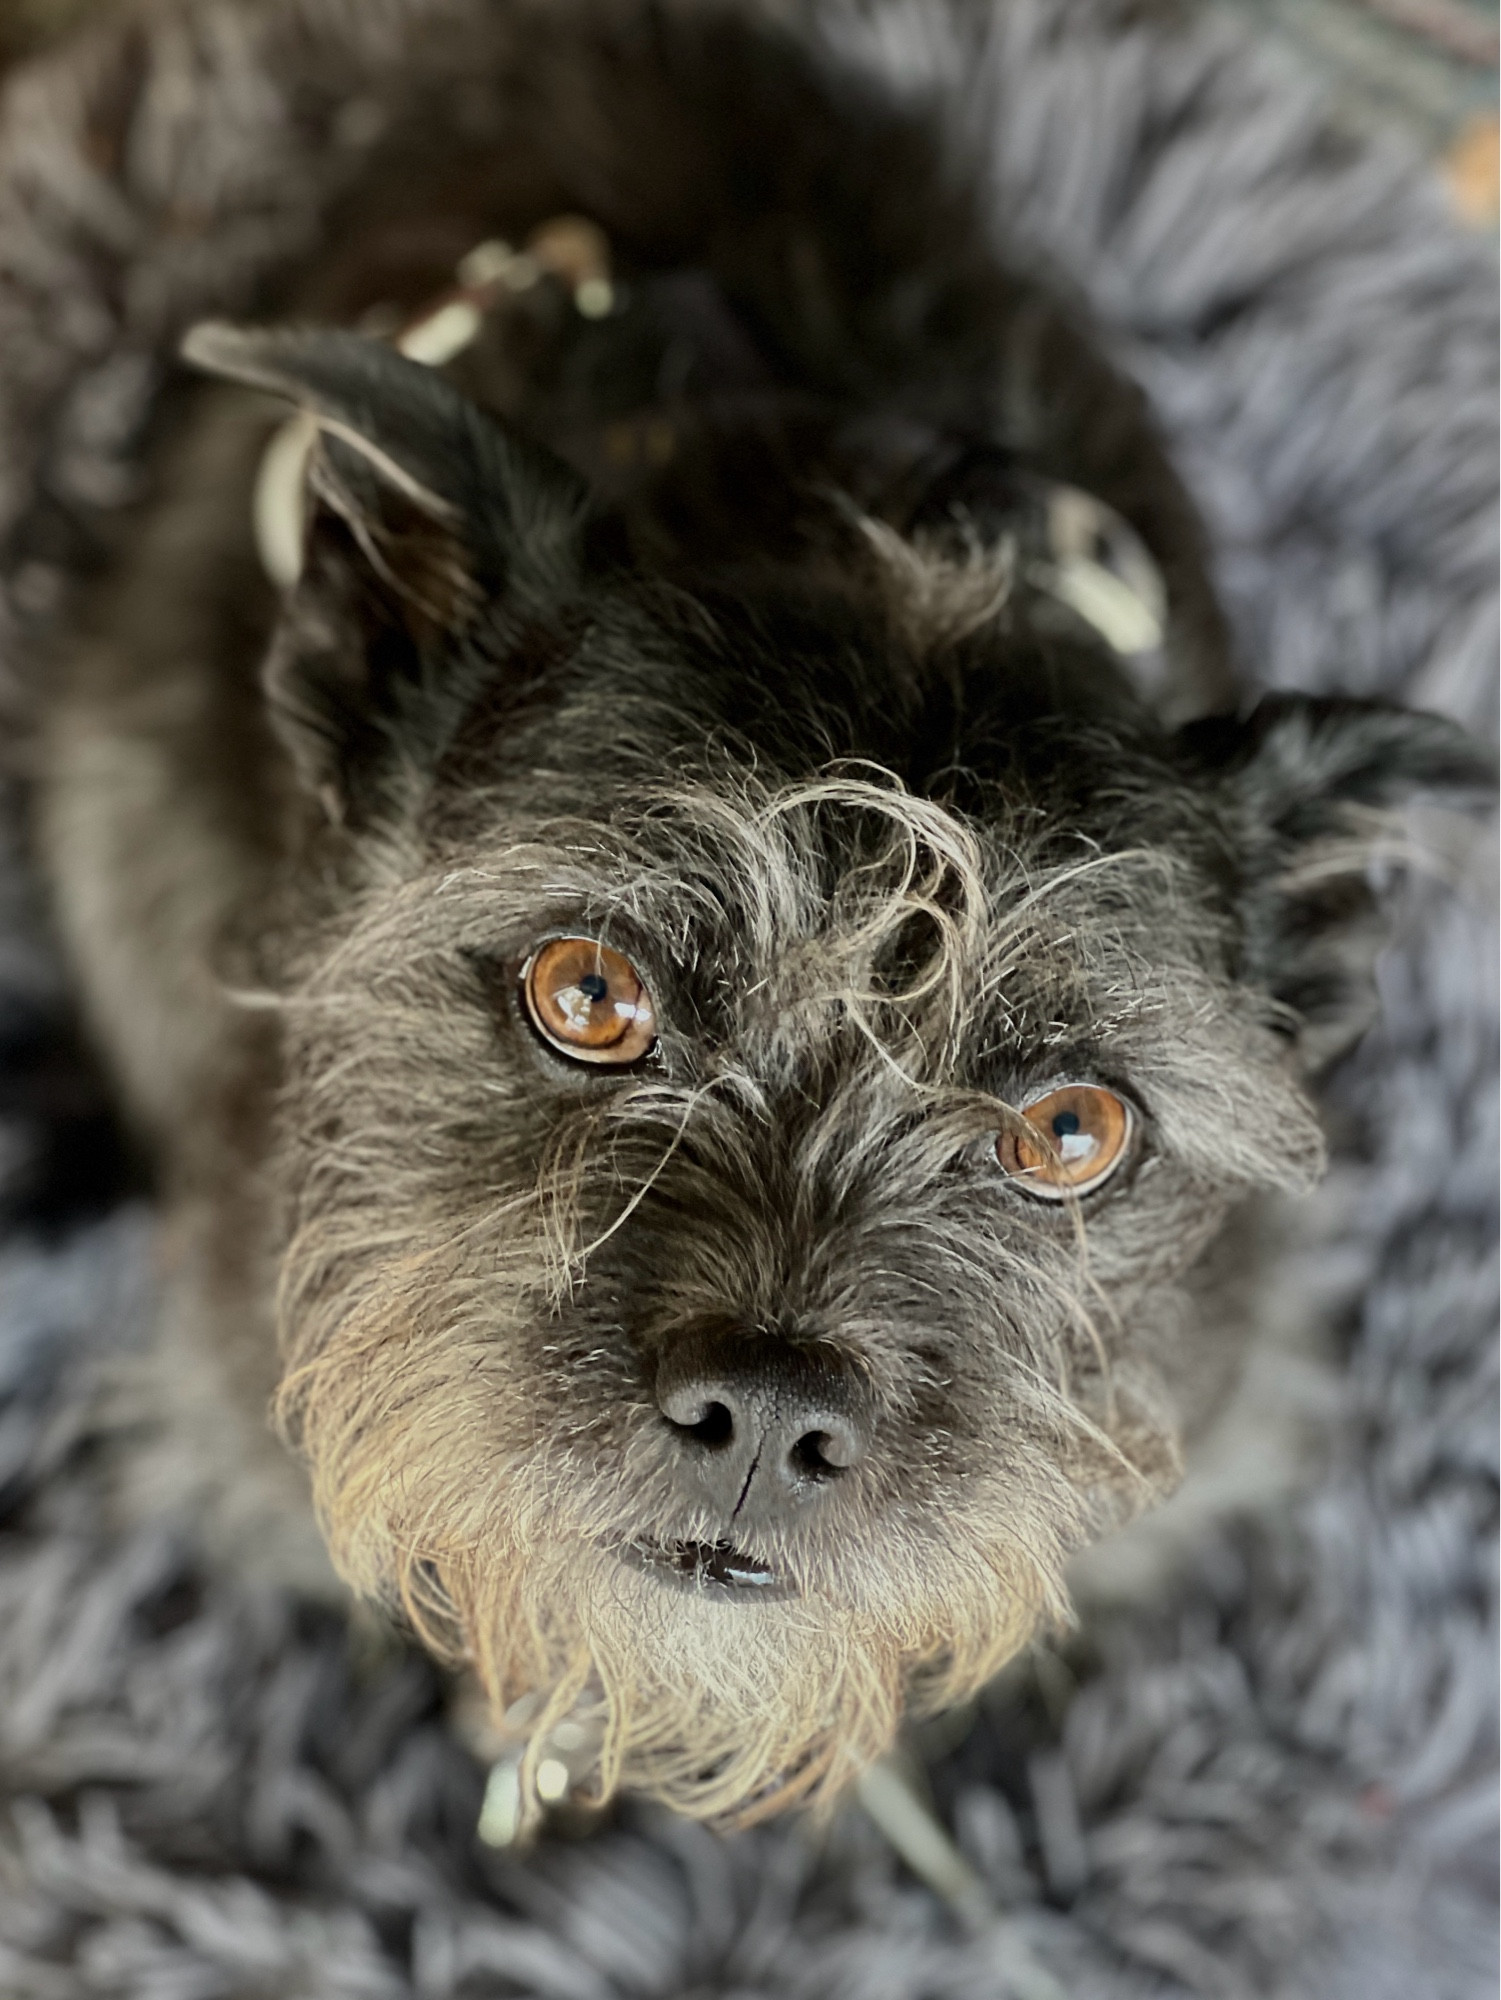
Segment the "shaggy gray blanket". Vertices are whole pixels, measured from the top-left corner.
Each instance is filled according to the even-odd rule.
[[[1268,2000],[1464,2000],[1494,1992],[1494,1110],[1489,921],[1474,893],[1406,892],[1383,976],[1384,1022],[1329,1086],[1338,1160],[1298,1284],[1329,1322],[1335,1365],[1315,1467],[1299,1496],[1203,1531],[1168,1602],[1091,1621],[1076,1646],[1025,1662],[961,1732],[926,1744],[935,1806],[992,1893],[995,1918],[964,1930],[851,1808],[826,1835],[785,1823],[730,1840],[630,1805],[594,1835],[511,1857],[474,1840],[483,1776],[449,1734],[432,1670],[317,1608],[205,1578],[168,1534],[110,1534],[85,1416],[90,1382],[150,1312],[149,1222],[141,1203],[114,1198],[104,1134],[17,846],[0,874],[0,1176],[13,1218],[0,1249],[0,1992],[17,2000],[546,1996],[550,1999],[1122,2000],[1185,1994]],[[1391,694],[1489,728],[1494,682],[1494,267],[1410,158],[1340,133],[1301,88],[1225,25],[1171,25],[1069,0],[835,0],[776,11],[907,92],[942,94],[957,142],[984,159],[999,227],[1081,287],[1144,386],[1211,523],[1246,683]],[[250,307],[261,275],[295,250],[365,144],[361,107],[399,87],[410,23],[488,0],[206,0],[131,42],[105,38],[16,77],[0,118],[0,538],[7,574],[0,642],[13,696],[46,648],[95,524],[131,496],[140,428],[176,331],[199,313]]]

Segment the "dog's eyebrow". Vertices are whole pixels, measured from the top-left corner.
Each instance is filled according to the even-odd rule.
[[[1064,1073],[1107,1083],[1119,1077],[1123,1067],[1114,1052],[1111,1035],[1100,1030],[1082,1031],[1078,1025],[1055,1020],[1031,1026],[1024,1017],[1008,1013],[1000,1040],[987,1038],[974,1051],[973,1060],[1016,1079],[1019,1086],[1058,1080]]]

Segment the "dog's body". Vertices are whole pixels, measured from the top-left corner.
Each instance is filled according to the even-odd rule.
[[[464,52],[469,94],[404,104],[319,249],[264,306],[278,323],[431,328],[464,258],[476,335],[438,372],[367,334],[200,332],[193,358],[244,387],[183,386],[144,506],[47,698],[38,825],[95,1030],[161,1166],[168,1304],[153,1378],[167,1407],[149,1504],[192,1505],[219,1554],[315,1584],[325,1567],[302,1472],[266,1428],[266,1405],[302,1456],[339,1572],[476,1671],[499,1710],[529,1695],[537,1740],[574,1712],[603,1725],[593,1785],[637,1784],[697,1812],[748,1813],[836,1786],[888,1741],[904,1701],[944,1702],[980,1684],[1060,1605],[1067,1556],[1167,1492],[1236,1375],[1241,1324],[1203,1254],[1255,1190],[1307,1186],[1322,1156],[1305,1078],[1355,1030],[1372,807],[1468,768],[1446,730],[1384,709],[1288,704],[1209,724],[1230,689],[1196,522],[1134,394],[1044,282],[1007,267],[935,131],[767,28],[686,8],[502,15]],[[1124,516],[1157,560],[1168,605],[1162,645],[1123,659],[1061,581],[1049,510],[1076,488]],[[290,401],[310,413],[306,528],[283,592],[266,576],[249,499]],[[530,262],[472,252],[544,231]]]

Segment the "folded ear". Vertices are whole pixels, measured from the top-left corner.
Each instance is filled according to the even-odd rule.
[[[1265,699],[1246,720],[1218,718],[1189,725],[1179,739],[1206,770],[1221,796],[1233,850],[1244,951],[1242,976],[1265,989],[1283,1006],[1307,1067],[1318,1068],[1346,1049],[1369,1023],[1375,1004],[1372,969],[1385,935],[1371,881],[1373,862],[1407,850],[1398,809],[1419,792],[1441,794],[1454,804],[1494,790],[1495,759],[1451,721],[1376,703],[1278,696]]]
[[[528,626],[554,613],[574,591],[587,495],[577,475],[546,451],[508,433],[434,372],[375,341],[336,331],[253,330],[205,323],[188,334],[183,357],[211,374],[284,396],[303,412],[308,434],[300,522],[301,550],[265,671],[273,717],[303,779],[336,818],[365,819],[379,812],[398,774],[440,756],[449,732]]]

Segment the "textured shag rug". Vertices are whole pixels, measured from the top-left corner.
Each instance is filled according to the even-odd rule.
[[[1384,1021],[1328,1088],[1338,1161],[1292,1289],[1330,1328],[1320,1439],[1303,1492],[1201,1532],[1165,1602],[1092,1617],[1075,1645],[1022,1662],[970,1721],[924,1744],[936,1808],[989,1888],[995,1918],[961,1928],[852,1808],[824,1836],[795,1821],[730,1839],[631,1805],[588,1838],[497,1855],[473,1837],[484,1777],[451,1736],[432,1669],[324,1610],[205,1578],[169,1533],[110,1536],[85,1414],[97,1369],[136,1338],[151,1306],[150,1223],[72,1033],[18,841],[0,872],[0,1948],[0,1994],[20,2000],[323,2000],[500,1996],[664,2000],[1149,2000],[1472,2000],[1494,1992],[1494,1009],[1486,886],[1397,891],[1399,941],[1383,965]],[[1495,655],[1493,263],[1409,158],[1339,133],[1299,84],[1223,24],[1168,22],[1082,0],[785,0],[797,32],[946,105],[956,144],[983,159],[999,228],[1081,289],[1143,385],[1212,526],[1245,683],[1395,695],[1492,731]],[[129,502],[144,422],[176,332],[201,312],[251,309],[263,274],[297,251],[369,139],[368,107],[402,77],[413,23],[505,0],[204,0],[141,34],[78,45],[14,78],[0,117],[0,643],[9,698],[23,695],[111,509]]]

